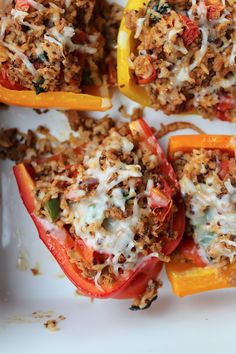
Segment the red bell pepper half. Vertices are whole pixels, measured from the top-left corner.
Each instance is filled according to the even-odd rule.
[[[122,299],[135,298],[144,292],[150,280],[156,280],[162,268],[163,263],[156,257],[148,257],[140,262],[135,269],[130,271],[129,275],[126,278],[122,277],[109,286],[96,286],[93,280],[88,279],[83,276],[81,271],[76,264],[72,262],[68,252],[72,249],[76,249],[85,262],[89,263],[94,255],[93,250],[89,249],[80,239],[74,239],[64,228],[60,228],[55,224],[50,223],[44,219],[38,217],[35,213],[34,177],[29,165],[22,163],[14,166],[14,172],[21,197],[25,206],[34,222],[39,234],[40,238],[55,258],[66,275],[78,289],[81,294],[95,298],[111,298]],[[177,236],[174,240],[163,240],[163,252],[167,255],[171,253],[178,245],[182,237],[184,230],[184,226],[185,220],[184,211],[181,199],[176,199],[176,205],[178,209],[172,224],[172,228]],[[158,144],[155,149],[160,152],[162,157],[163,153]],[[152,147],[154,148],[154,140],[152,140]],[[141,119],[142,124],[146,123]],[[150,131],[148,137],[150,140]]]

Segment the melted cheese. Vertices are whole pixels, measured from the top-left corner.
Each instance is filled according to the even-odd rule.
[[[86,245],[100,252],[113,255],[107,259],[107,264],[113,264],[116,272],[121,265],[117,262],[122,253],[128,261],[121,267],[125,268],[138,263],[138,256],[136,252],[130,252],[135,244],[134,237],[140,218],[140,209],[138,205],[138,197],[135,192],[134,185],[135,178],[138,178],[142,176],[140,165],[129,164],[122,163],[119,159],[111,164],[106,158],[106,167],[101,168],[100,164],[100,160],[103,151],[110,150],[122,151],[124,153],[130,153],[133,148],[133,144],[126,138],[121,136],[114,131],[104,142],[105,143],[94,151],[94,146],[91,144],[86,153],[84,158],[85,174],[84,178],[94,178],[98,181],[98,185],[91,195],[81,196],[79,202],[72,202],[70,208],[73,215],[72,223],[74,226],[76,235],[82,238]],[[107,211],[114,206],[125,212],[126,208],[126,201],[133,198],[133,208],[132,215],[118,219],[107,216]],[[120,182],[128,182],[129,190],[128,194],[124,195],[122,188],[118,186]],[[147,188],[150,189],[153,183],[149,182]],[[80,182],[80,176],[77,181]],[[79,182],[77,188],[79,191]]]
[[[220,247],[222,248],[216,240],[221,235],[236,235],[236,208],[235,206],[236,190],[231,184],[229,180],[225,182],[225,186],[227,189],[228,193],[219,198],[218,196],[221,192],[221,185],[219,182],[219,178],[214,171],[211,176],[206,179],[206,184],[202,183],[194,184],[190,179],[185,176],[182,177],[180,181],[181,191],[183,197],[191,197],[190,203],[191,207],[186,214],[190,221],[194,229],[194,240],[200,247],[202,253],[207,257],[207,250],[211,247]]]

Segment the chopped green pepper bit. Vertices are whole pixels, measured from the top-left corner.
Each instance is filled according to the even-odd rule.
[[[151,304],[157,299],[157,296],[155,296],[145,305],[147,306],[141,307],[134,305],[129,308],[129,310],[134,311],[146,310],[146,309],[150,308]]]
[[[59,198],[53,198],[49,200],[45,203],[45,208],[48,212],[53,222],[57,220],[60,214],[60,205]]]

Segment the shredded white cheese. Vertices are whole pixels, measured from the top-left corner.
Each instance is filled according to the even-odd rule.
[[[6,29],[9,23],[9,18],[5,17],[2,17],[1,20],[0,36],[0,39],[3,39],[5,35]]]
[[[62,48],[66,47],[69,48],[70,53],[76,50],[77,50],[82,53],[89,54],[95,54],[97,51],[97,49],[89,46],[86,44],[82,45],[78,44],[74,44],[71,40],[75,33],[75,32],[74,28],[67,26],[66,25],[63,29],[62,33],[59,33],[56,27],[51,28],[45,36],[47,40],[52,42],[58,45]],[[55,41],[52,40],[52,38],[55,38]]]
[[[27,56],[22,52],[21,52],[19,48],[18,48],[12,44],[8,44],[4,42],[0,42],[1,44],[7,48],[12,52],[18,56],[22,61],[30,73],[35,77],[36,71],[33,65],[29,60]]]
[[[136,31],[134,37],[135,39],[139,38],[140,35],[142,31],[143,26],[145,19],[146,18],[139,18],[136,23]]]
[[[200,30],[202,34],[202,41],[200,50],[197,53],[195,59],[195,61],[190,65],[189,70],[191,71],[193,70],[200,64],[206,53],[208,48],[208,26],[207,13],[207,9],[205,5],[204,1],[200,0],[197,10],[199,16]]]
[[[24,18],[29,15],[28,14],[27,12],[21,11],[14,9],[12,9],[11,12],[11,14],[15,20],[16,20],[21,24],[26,26],[32,29],[37,31],[41,31],[44,30],[45,26],[43,25],[40,26],[32,24],[27,21],[24,21]]]
[[[65,4],[67,8],[69,8],[71,4],[71,0],[65,0]]]
[[[36,1],[32,0],[27,0],[27,1],[31,6],[39,11],[42,11],[48,9],[40,3]]]

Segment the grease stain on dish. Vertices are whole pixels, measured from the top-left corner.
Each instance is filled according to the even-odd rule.
[[[6,319],[5,324],[31,324],[38,323],[42,325],[47,329],[52,332],[58,331],[61,329],[57,326],[60,322],[65,320],[67,318],[63,315],[58,315],[52,310],[48,310],[50,311],[35,311],[30,315],[18,315],[10,317]]]
[[[22,247],[20,247],[19,250],[17,257],[17,261],[16,268],[20,271],[26,271],[30,268],[29,259],[29,254],[27,250]]]

